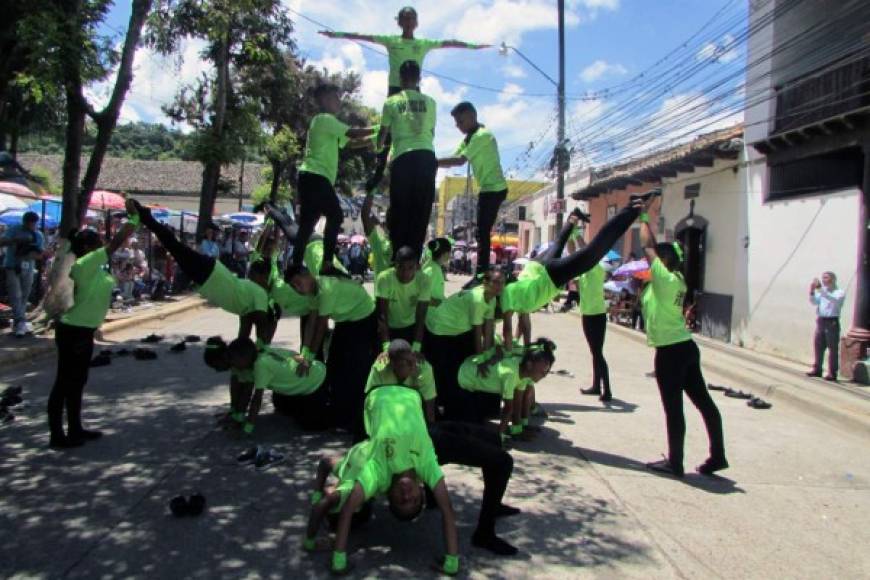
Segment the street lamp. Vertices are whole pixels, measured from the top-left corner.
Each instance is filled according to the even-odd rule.
[[[537,71],[557,88],[558,112],[558,133],[556,146],[554,150],[557,172],[557,196],[556,231],[560,232],[563,224],[565,177],[568,162],[565,144],[565,78],[564,21],[564,0],[558,0],[559,63],[559,80],[557,81],[552,78],[545,72],[515,47],[502,42],[499,49],[499,55],[508,56],[511,50],[519,56],[529,65]]]

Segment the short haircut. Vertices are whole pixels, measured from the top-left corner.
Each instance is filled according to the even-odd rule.
[[[437,260],[439,257],[451,250],[452,246],[449,239],[444,237],[440,237],[429,241],[427,246],[431,253],[433,258]]]
[[[399,71],[400,77],[403,80],[419,80],[421,75],[421,70],[419,64],[412,60],[407,60],[401,64]]]
[[[403,246],[396,252],[395,259],[395,263],[398,264],[402,262],[412,261],[417,262],[417,253],[409,246]]]
[[[476,116],[477,112],[473,104],[467,101],[464,101],[457,104],[451,111],[451,115],[455,117],[468,112],[474,113]]]
[[[257,348],[255,343],[250,338],[242,337],[234,340],[227,346],[228,353],[232,356],[238,356],[246,359],[256,359],[257,355]]]
[[[417,13],[415,9],[411,6],[406,6],[401,8],[397,15],[397,19],[401,19],[404,15],[412,15],[416,17]]]
[[[22,223],[33,223],[38,222],[40,218],[36,212],[28,211],[23,214],[22,219]]]
[[[337,94],[341,91],[337,85],[330,83],[322,83],[315,87],[313,91],[313,95],[316,100],[319,100],[329,94],[333,93]]]
[[[249,272],[249,277],[252,275],[263,275],[268,276],[271,272],[271,264],[266,261],[261,259],[254,262],[250,265]]]
[[[406,340],[402,339],[395,339],[390,342],[388,349],[388,356],[391,358],[412,352],[411,346]]]

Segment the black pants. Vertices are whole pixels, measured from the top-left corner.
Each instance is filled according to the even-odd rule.
[[[69,435],[74,436],[82,431],[81,414],[83,391],[88,379],[91,358],[93,353],[95,329],[69,325],[60,322],[56,329],[55,340],[57,348],[57,370],[56,379],[49,396],[47,408],[50,433],[53,438],[60,438],[64,437],[63,424],[63,409],[66,408]]]
[[[503,190],[496,192],[480,192],[478,199],[478,219],[477,237],[478,247],[477,254],[478,258],[477,263],[477,272],[485,272],[490,267],[491,232],[496,220],[499,208],[507,196],[507,190]]]
[[[410,246],[419,258],[425,239],[435,195],[435,181],[437,169],[437,162],[434,152],[426,150],[414,150],[401,155],[392,162],[390,176],[390,211],[388,226],[394,259],[397,251],[404,246]]]
[[[824,355],[826,348],[828,351],[828,360],[829,374],[836,377],[838,372],[839,358],[840,323],[838,318],[826,318],[818,317],[814,340],[815,361],[813,370],[818,373],[822,373]]]
[[[593,386],[602,393],[610,393],[609,369],[603,353],[603,348],[605,339],[607,324],[607,314],[599,314],[597,315],[582,315],[582,325],[585,337],[592,357],[593,369]]]
[[[416,326],[416,323],[402,328],[393,328],[391,327],[388,329],[390,340],[403,339],[410,343],[413,343]]]
[[[355,430],[359,428],[363,412],[365,394],[364,391],[366,380],[377,355],[377,318],[375,310],[371,315],[361,320],[350,322],[340,322],[335,324],[328,352],[326,382],[330,391],[330,399],[336,425]]]
[[[570,223],[566,223],[555,242],[535,259],[546,266],[547,271],[556,287],[560,287],[595,266],[625,233],[639,215],[639,210],[629,207],[625,207],[615,216],[605,223],[601,230],[584,249],[564,257],[560,257],[573,228]]]
[[[710,395],[701,371],[699,350],[694,341],[689,340],[675,344],[656,348],[654,368],[666,418],[670,462],[676,466],[682,466],[686,425],[683,410],[683,390],[702,415],[708,435],[710,457],[714,459],[725,459],[722,419],[717,407]]]
[[[480,424],[484,423],[489,419],[497,418],[501,416],[502,399],[500,395],[495,393],[471,391],[465,389],[460,386],[455,397],[455,402],[450,419],[457,421]]]
[[[316,224],[321,216],[326,216],[326,224],[323,239],[323,265],[332,264],[338,234],[344,217],[336,192],[329,180],[320,175],[303,171],[298,175],[298,191],[300,207],[299,226],[292,257],[292,264],[299,267],[303,262],[305,248]]]
[[[497,510],[501,504],[513,467],[513,460],[510,454],[503,450],[498,433],[491,428],[471,424],[448,421],[441,421],[429,427],[429,431],[440,465],[451,463],[482,468],[484,484],[483,498],[478,523],[478,530],[484,532],[493,532]]]
[[[464,390],[459,386],[458,379],[459,368],[468,356],[472,356],[475,352],[473,331],[454,336],[444,336],[433,334],[427,330],[424,338],[423,351],[427,361],[431,363],[433,368],[433,373],[437,387],[438,403],[444,407],[446,418],[462,420],[467,416],[467,410],[463,410],[465,401]]]
[[[369,178],[365,185],[366,193],[373,191],[378,187],[383,178],[392,142],[392,135],[388,133],[384,141],[383,149],[377,154],[375,162],[375,169],[373,173]],[[388,86],[388,97],[401,92],[402,88],[397,86]]]
[[[272,393],[273,405],[278,412],[292,418],[304,431],[317,431],[331,428],[331,414],[329,406],[329,396],[328,389],[325,384],[309,395],[286,395],[276,392]]]
[[[142,222],[158,239],[164,247],[175,260],[179,267],[190,279],[194,284],[203,285],[211,274],[215,265],[215,259],[200,253],[185,244],[176,238],[171,229],[149,216],[143,216]]]

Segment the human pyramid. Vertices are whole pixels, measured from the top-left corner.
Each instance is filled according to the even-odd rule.
[[[82,231],[74,237],[76,302],[58,324],[58,379],[48,405],[52,447],[71,447],[101,435],[80,425],[81,393],[88,376],[79,359],[90,360],[94,331],[106,316],[101,304],[107,282],[101,269],[110,255],[140,224],[152,231],[209,302],[240,317],[238,336],[228,344],[218,336],[208,340],[203,360],[217,371],[230,371],[230,408],[224,424],[252,435],[266,390],[305,429],[343,428],[353,435],[353,445],[341,458],[324,458],[317,467],[303,549],[322,550],[326,542],[318,536],[325,518],[332,516],[336,528],[330,569],[339,574],[349,570],[346,552],[350,529],[369,515],[373,498],[386,494],[391,513],[402,522],[415,519],[427,504],[440,508],[446,549],[439,569],[451,575],[459,570],[457,531],[446,482],[440,464],[457,463],[482,468],[485,492],[472,544],[500,555],[514,555],[518,550],[495,534],[496,519],[520,512],[502,502],[514,462],[502,443],[527,440],[536,429],[528,424],[535,405],[535,385],[551,371],[557,345],[544,337],[533,341],[529,315],[550,303],[567,282],[591,271],[638,218],[648,254],[655,261],[652,272],[677,293],[686,289],[671,245],[655,243],[645,212],[653,196],[636,196],[583,248],[565,257],[561,254],[582,214],[573,211],[555,243],[529,263],[515,281],[489,266],[489,237],[499,206],[508,194],[494,135],[478,121],[474,105],[463,101],[451,110],[457,127],[465,136],[453,157],[437,160],[433,148],[436,103],[419,90],[421,62],[427,51],[441,47],[483,48],[463,42],[416,40],[417,12],[406,6],[397,17],[403,36],[392,37],[331,33],[327,36],[382,43],[390,52],[390,87],[379,127],[351,128],[334,117],[340,106],[340,91],[330,84],[317,87],[314,94],[321,110],[311,121],[298,183],[299,220],[294,224],[279,210],[267,206],[268,221],[246,279],[240,279],[219,262],[184,245],[137,200],[127,200],[128,222],[105,247],[93,232]],[[371,186],[380,181],[389,155],[389,212],[384,226],[371,214],[373,187],[368,187],[361,218],[374,255],[374,297],[333,259],[342,214],[334,188],[340,147],[368,144],[375,135],[382,152]],[[424,244],[435,190],[436,168],[470,163],[479,184],[478,274],[461,291],[445,297],[443,266],[450,257],[451,241],[441,237]],[[692,399],[703,413],[711,441],[711,458],[698,469],[707,474],[726,467],[719,414]],[[270,346],[280,317],[300,318],[301,344],[298,352]],[[649,466],[682,476],[682,437],[667,405],[670,459]],[[671,373],[679,393],[684,382],[704,381],[698,370]],[[282,272],[278,262],[280,233],[294,250]],[[677,294],[658,299],[671,327]],[[668,363],[681,369],[693,363],[692,352],[681,352]],[[311,237],[315,225],[325,215],[323,239]],[[70,427],[65,435],[62,424],[64,402]],[[674,342],[656,345],[657,374],[660,352]],[[495,416],[499,421],[497,431],[486,424]],[[601,397],[610,397],[609,380]],[[520,322],[515,340],[514,314]],[[333,332],[325,349],[330,320]],[[657,326],[652,311],[647,325]]]

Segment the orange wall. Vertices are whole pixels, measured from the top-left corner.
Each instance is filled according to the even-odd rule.
[[[633,194],[643,194],[656,185],[650,184],[645,184],[640,186],[630,186],[623,190],[612,191],[589,200],[590,223],[586,231],[586,242],[590,241],[600,230],[607,219],[607,207],[615,204],[617,212],[628,204],[629,196]],[[631,239],[629,234],[623,238],[623,247],[617,249],[623,257],[627,257],[631,250]],[[657,233],[656,228],[660,203],[656,203],[654,208],[650,213],[650,222],[653,227],[653,231]]]

